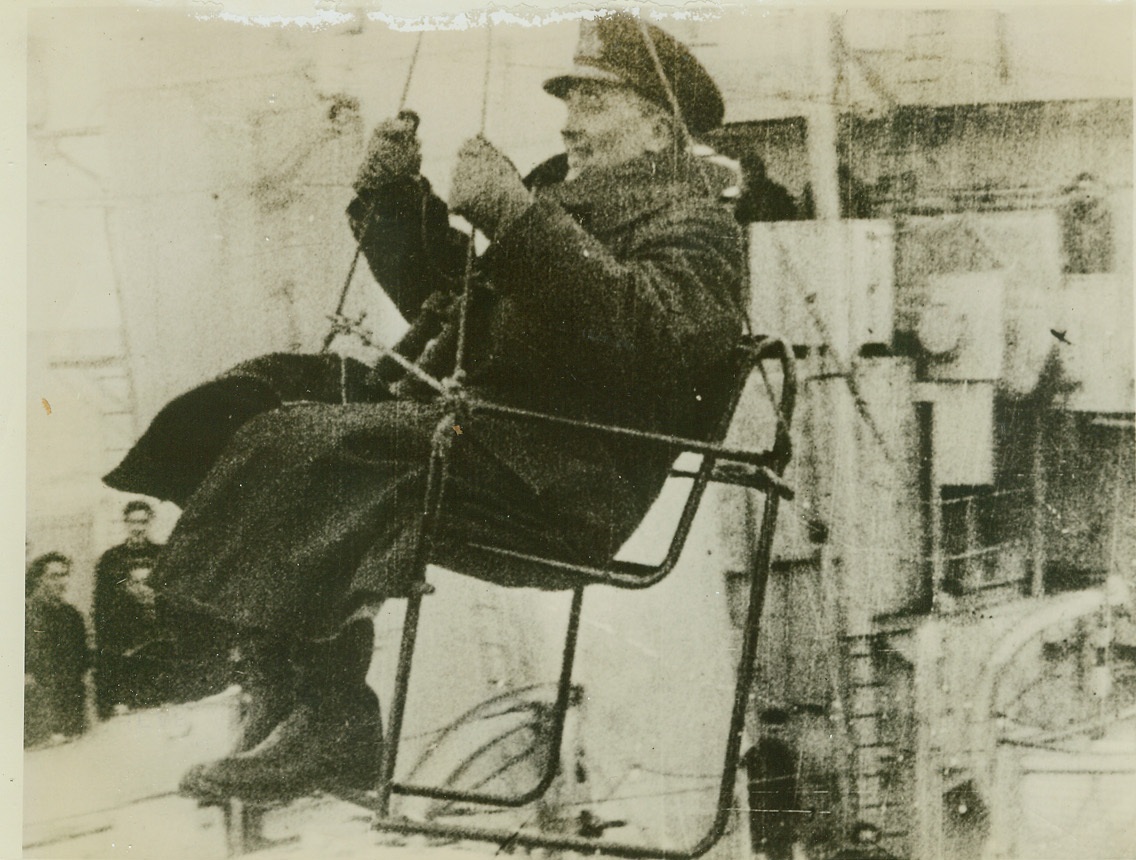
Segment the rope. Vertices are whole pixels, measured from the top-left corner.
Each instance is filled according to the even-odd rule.
[[[446,392],[446,385],[434,377],[391,347],[373,339],[367,331],[361,328],[359,322],[340,316],[329,316],[332,326],[332,334],[347,333],[355,335],[364,345],[378,350],[385,356],[396,362],[406,371],[438,392]]]
[[[362,240],[356,244],[353,257],[339,295],[333,318],[342,315],[346,302],[362,252]],[[396,115],[403,115],[411,81],[415,70],[425,30],[418,32],[399,100]],[[347,369],[346,360],[341,354],[339,358],[340,370],[340,389],[341,401],[344,405],[348,402],[347,393]],[[326,353],[339,330],[333,326],[326,337],[321,351]],[[364,220],[369,220],[374,204],[365,213]]]
[[[460,310],[457,346],[454,370],[452,378],[451,391],[459,389],[465,378],[464,364],[467,346],[468,312],[472,294],[473,273],[476,256],[476,241],[477,231],[474,227],[469,239],[463,278],[463,289]],[[487,21],[487,46],[482,85],[482,101],[480,115],[478,136],[484,136],[487,122],[490,79],[492,67],[493,35],[492,21]]]
[[[396,113],[401,113],[405,107],[413,74],[415,70],[425,30],[421,30],[418,34],[411,57],[397,109]]]
[[[684,146],[694,140],[685,121],[680,105],[665,72],[646,24],[641,18],[636,18],[638,27],[671,107],[675,126],[673,163],[677,165],[680,142]],[[745,279],[745,304],[740,308],[743,330],[747,334],[752,334],[752,325],[748,308],[750,279],[748,245],[744,237],[749,233],[743,233],[743,275]],[[714,190],[711,186],[704,163],[696,156],[694,161],[703,192],[710,197]]]
[[[675,126],[674,155],[674,161],[677,165],[677,156],[680,145],[685,146],[694,140],[686,123],[679,103],[659,58],[654,41],[651,37],[646,23],[640,18],[636,18],[639,30],[652,61],[656,72],[672,109]],[[695,162],[704,191],[708,196],[713,192],[701,161],[696,158]]]

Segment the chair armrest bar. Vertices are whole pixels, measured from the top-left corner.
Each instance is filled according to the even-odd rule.
[[[776,462],[773,451],[736,448],[716,443],[631,428],[613,426],[510,406],[470,397],[468,405],[471,410],[511,416],[608,434],[655,444],[673,449],[714,456],[718,458],[759,466],[774,466]]]
[[[773,448],[758,450],[732,447],[719,443],[633,428],[621,427],[537,411],[485,400],[467,395],[463,404],[472,412],[486,412],[592,431],[659,445],[678,451],[687,451],[760,467],[767,467],[779,473],[791,458],[791,443],[785,429],[794,411],[796,391],[796,372],[791,347],[779,339],[755,336],[745,339],[742,348],[750,368],[756,367],[759,362],[772,358],[779,359],[784,376],[779,428]]]
[[[709,479],[711,483],[716,483],[753,488],[763,492],[776,492],[782,499],[791,500],[795,498],[795,489],[767,467],[728,463],[716,465],[713,470]],[[669,476],[679,478],[696,478],[698,473],[694,471],[676,468],[670,471]]]
[[[663,562],[656,565],[614,561],[602,567],[575,563],[473,542],[470,547],[494,555],[584,577],[594,584],[603,584],[626,589],[640,589],[652,586],[667,576],[677,563],[705,487],[710,481],[755,487],[768,495],[793,499],[793,490],[780,477],[791,456],[788,424],[794,410],[796,379],[792,350],[784,341],[770,338],[751,337],[741,345],[747,371],[739,377],[717,438],[724,438],[732,415],[740,399],[746,376],[759,361],[777,357],[784,373],[780,402],[778,428],[773,448],[769,450],[735,448],[724,444],[564,417],[466,396],[464,405],[469,411],[503,415],[588,430],[659,445],[673,450],[700,454],[704,458],[697,470],[679,470],[670,473],[693,479],[693,485]],[[727,460],[727,464],[719,465],[717,460]]]
[[[533,554],[529,554],[489,545],[470,543],[470,547],[502,557],[576,574],[586,577],[594,584],[606,584],[628,589],[647,588],[665,577],[673,566],[668,564],[652,565],[622,561],[614,561],[605,567],[577,564]]]

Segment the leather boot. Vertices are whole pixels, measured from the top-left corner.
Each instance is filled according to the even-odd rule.
[[[291,712],[295,705],[296,673],[293,664],[293,649],[289,643],[265,638],[248,637],[237,646],[237,658],[233,673],[242,690],[240,724],[238,738],[233,750],[234,754],[244,752],[260,744],[281,721]]]
[[[236,797],[252,802],[286,801],[321,791],[373,788],[377,783],[381,765],[382,729],[378,698],[364,682],[373,647],[373,626],[369,620],[349,625],[336,639],[321,643],[308,643],[297,650],[296,703],[289,715],[256,746],[219,761],[195,767],[182,780],[182,792],[205,801]]]

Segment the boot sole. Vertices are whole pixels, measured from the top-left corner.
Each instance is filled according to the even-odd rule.
[[[271,784],[236,786],[226,785],[224,781],[211,779],[202,765],[188,772],[179,784],[179,794],[198,801],[202,805],[217,805],[234,799],[246,802],[262,804],[285,803],[322,793],[336,795],[354,795],[377,788],[380,774],[377,769],[372,773],[348,775],[330,774],[318,776],[303,784],[288,785],[279,783]]]

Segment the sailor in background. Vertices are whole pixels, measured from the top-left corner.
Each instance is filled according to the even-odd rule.
[[[86,698],[85,675],[91,664],[86,628],[82,614],[65,599],[71,572],[71,559],[62,553],[52,552],[37,557],[28,567],[26,573],[25,642],[25,727],[24,746],[32,746],[79,735],[86,729]]]
[[[139,650],[158,637],[153,591],[148,581],[149,575],[156,563],[161,546],[149,538],[154,514],[151,504],[135,499],[126,504],[123,511],[126,540],[102,553],[96,566],[92,620],[94,625],[96,650],[95,667],[97,712],[104,719],[114,713],[116,706],[139,707],[151,697],[140,688],[150,688],[150,682],[138,676],[146,671],[144,663],[138,659]]]

